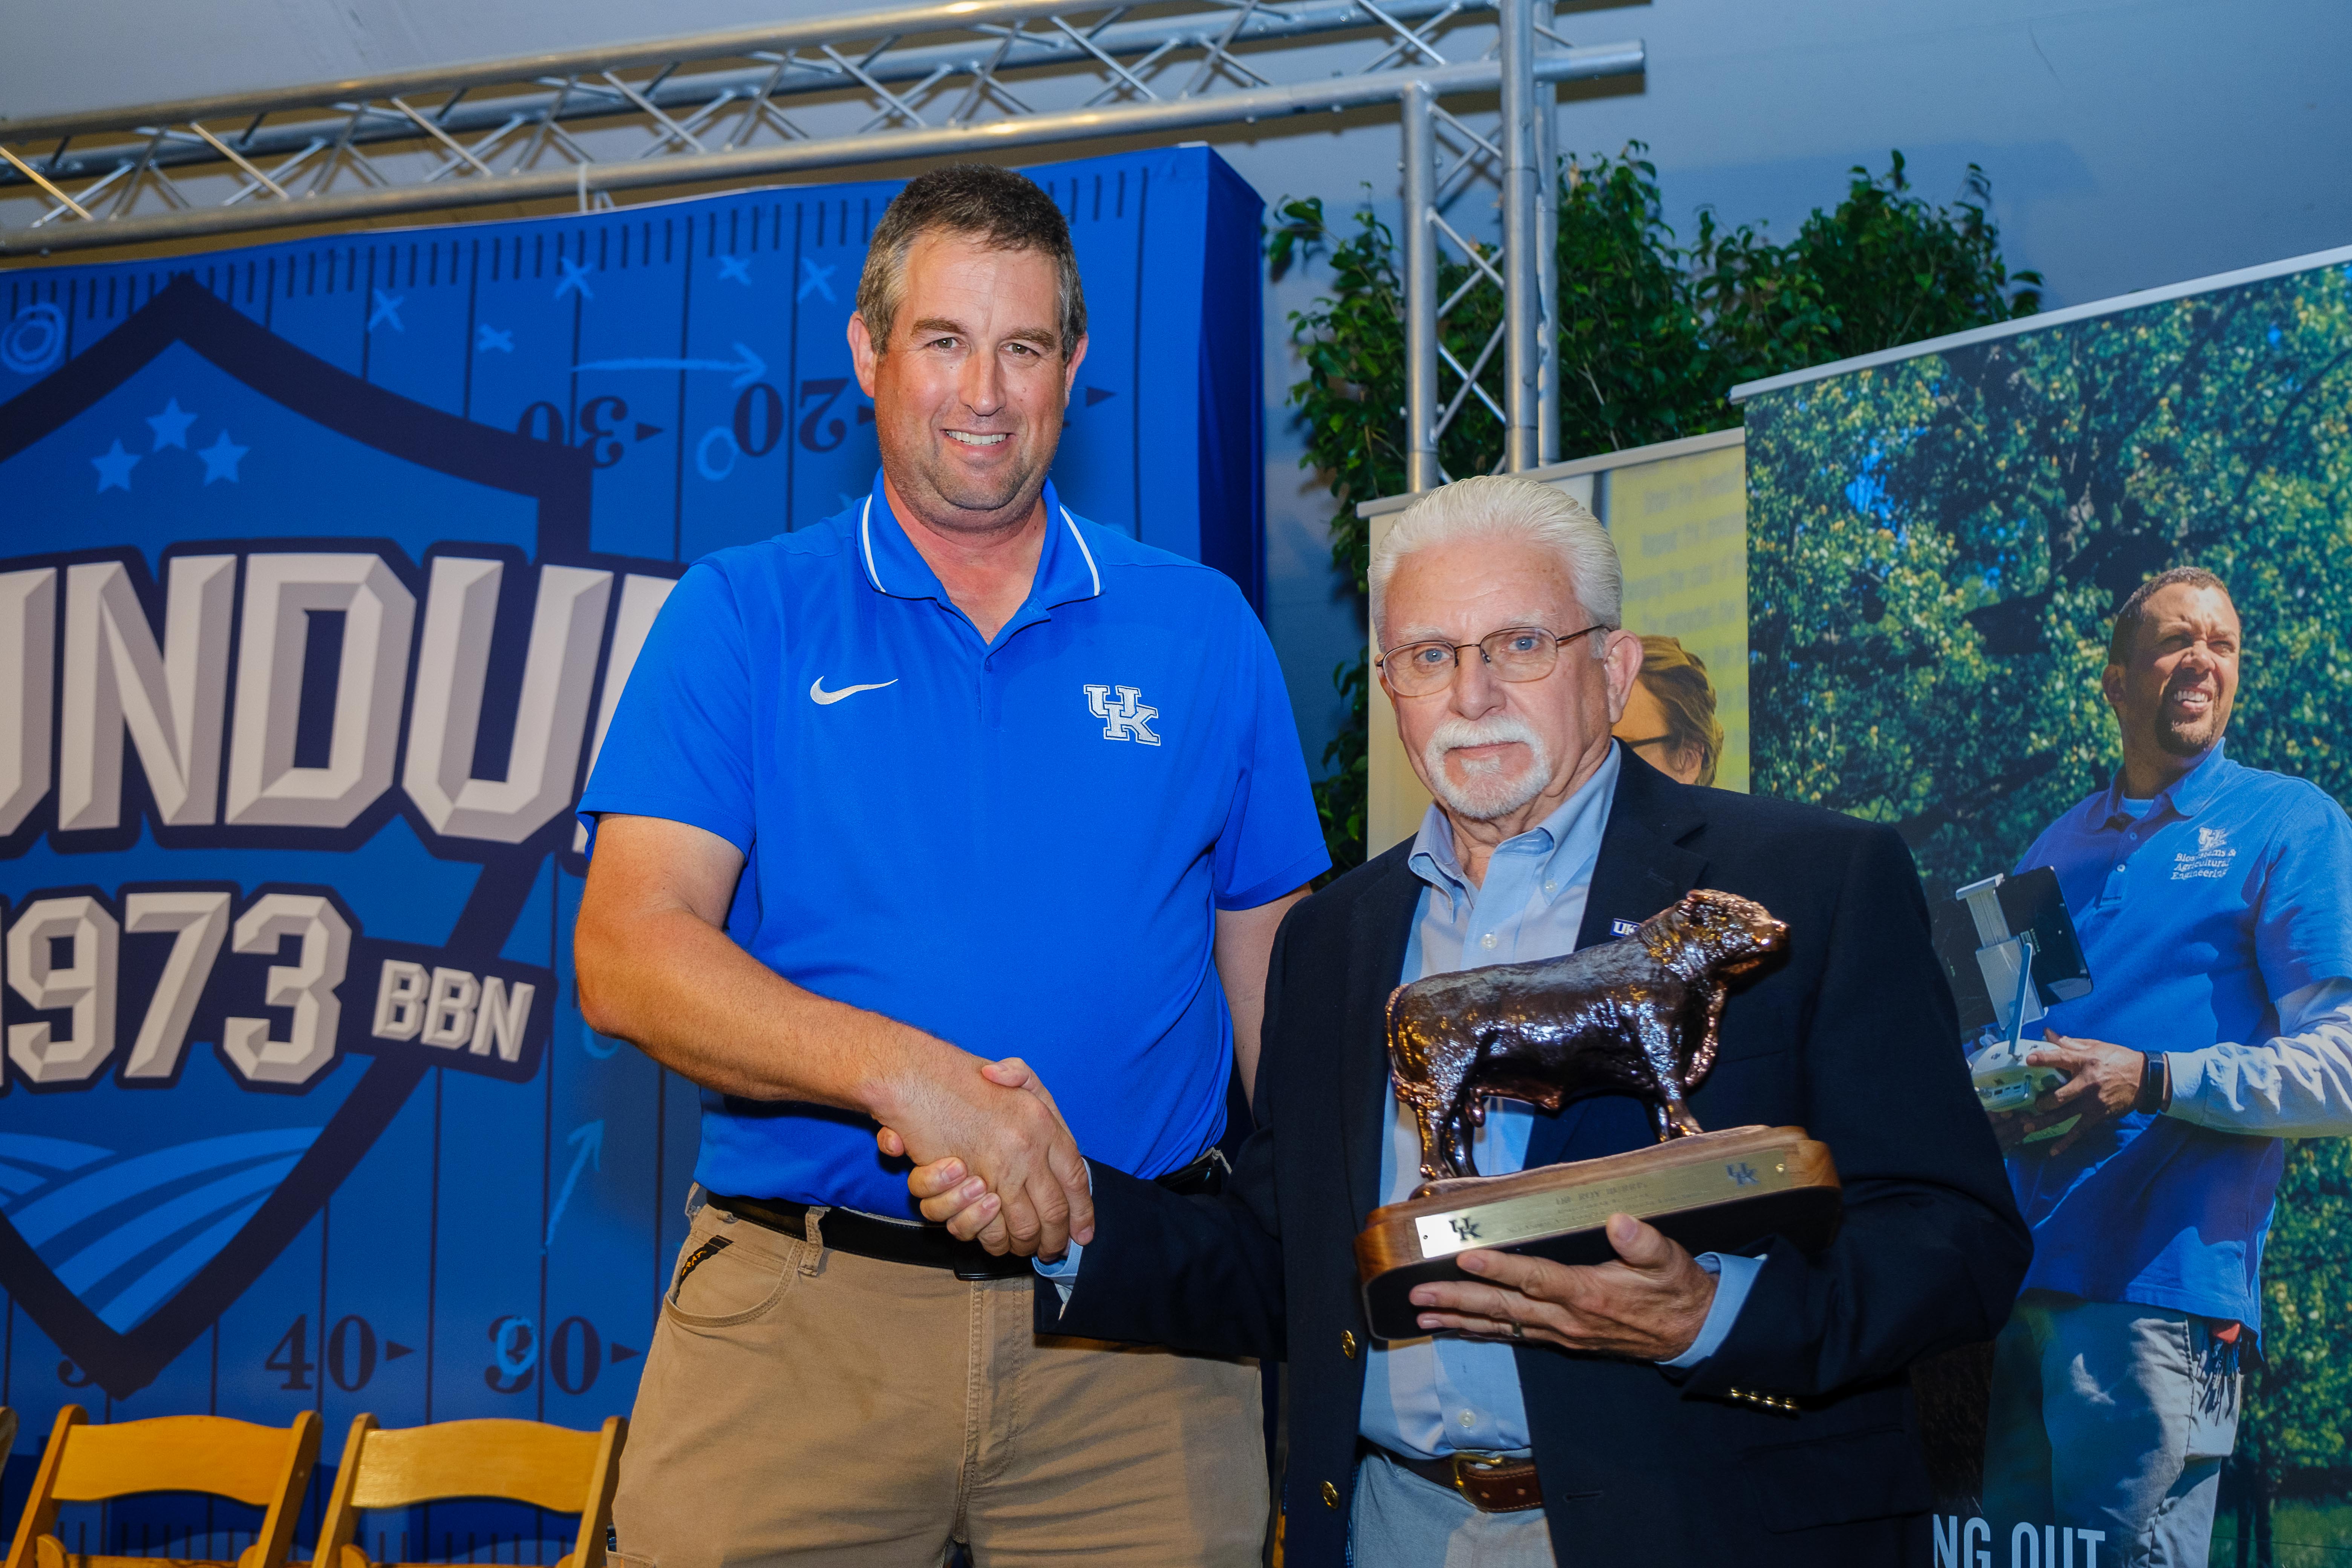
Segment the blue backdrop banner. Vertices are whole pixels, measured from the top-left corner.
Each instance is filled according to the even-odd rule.
[[[759,192],[588,216],[308,241],[181,258],[0,274],[0,947],[5,1053],[0,1092],[0,1398],[24,1416],[9,1512],[59,1404],[82,1402],[96,1420],[203,1411],[281,1424],[304,1407],[325,1415],[331,1463],[344,1423],[517,1415],[584,1426],[627,1407],[681,1219],[698,1133],[693,1089],[583,1026],[573,1005],[568,935],[584,869],[569,811],[646,629],[687,561],[824,517],[866,492],[877,459],[844,335],[868,236],[895,184]],[[1071,218],[1093,325],[1055,477],[1079,512],[1223,569],[1258,597],[1262,483],[1256,197],[1207,149],[1185,147],[1033,170]]]

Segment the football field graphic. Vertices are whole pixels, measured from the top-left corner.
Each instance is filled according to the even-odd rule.
[[[712,549],[815,521],[866,490],[876,457],[843,337],[868,234],[894,184],[762,192],[574,217],[306,241],[186,258],[0,273],[0,1399],[23,1414],[20,1453],[36,1452],[59,1404],[81,1402],[97,1420],[201,1411],[277,1423],[317,1408],[333,1436],[362,1409],[388,1425],[489,1415],[590,1425],[630,1405],[697,1152],[698,1091],[581,1023],[572,994],[568,935],[585,867],[572,807],[641,640],[684,564]],[[1259,503],[1256,198],[1202,148],[1034,170],[1072,218],[1093,328],[1055,479],[1076,510],[1231,571],[1254,595]]]

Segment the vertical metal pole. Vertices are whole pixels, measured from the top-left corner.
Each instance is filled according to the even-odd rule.
[[[1542,312],[1538,336],[1539,373],[1537,402],[1538,462],[1545,465],[1561,460],[1559,383],[1558,240],[1559,226],[1559,157],[1556,87],[1541,82],[1534,88],[1538,178],[1537,290]],[[1536,0],[1535,23],[1548,26],[1553,17],[1550,0]]]
[[[1538,349],[1542,310],[1538,297],[1538,228],[1533,24],[1537,0],[1498,0],[1503,150],[1503,204],[1505,299],[1505,469],[1515,473],[1538,465],[1538,415],[1539,368]]]
[[[1407,490],[1416,493],[1442,484],[1435,423],[1440,404],[1438,389],[1437,254],[1431,216],[1435,198],[1436,163],[1433,91],[1425,82],[1406,83],[1401,97],[1403,158],[1402,173],[1406,361]]]

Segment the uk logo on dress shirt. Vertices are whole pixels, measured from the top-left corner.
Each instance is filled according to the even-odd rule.
[[[1116,688],[1118,701],[1111,700],[1113,687],[1091,684],[1082,687],[1093,716],[1104,721],[1103,737],[1111,740],[1132,740],[1147,745],[1158,746],[1161,741],[1150,727],[1150,721],[1160,716],[1158,708],[1142,704],[1139,689],[1123,685]]]

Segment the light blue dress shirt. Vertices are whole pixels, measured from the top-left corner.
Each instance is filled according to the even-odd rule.
[[[1426,814],[1409,856],[1409,866],[1423,883],[1401,979],[1559,956],[1574,950],[1620,770],[1619,752],[1613,746],[1600,770],[1543,822],[1496,847],[1480,885],[1471,885],[1459,864],[1449,823],[1433,805]],[[1532,1446],[1511,1345],[1425,1337],[1369,1349],[1360,1431],[1365,1438],[1394,1451],[1429,1458],[1454,1452],[1516,1453]],[[1537,1111],[1517,1100],[1496,1100],[1472,1141],[1475,1164],[1486,1175],[1522,1170]],[[1727,1334],[1760,1262],[1707,1253],[1697,1260],[1719,1277],[1716,1299],[1697,1341],[1671,1367],[1691,1366],[1713,1352]],[[1391,1081],[1384,1107],[1390,1131],[1381,1159],[1382,1203],[1402,1202],[1420,1181],[1420,1143],[1413,1119],[1397,1102]]]
[[[1408,858],[1411,868],[1423,882],[1400,979],[1409,982],[1432,973],[1560,956],[1574,950],[1620,770],[1620,752],[1613,747],[1599,771],[1543,822],[1496,847],[1480,885],[1471,885],[1459,865],[1447,820],[1433,805],[1425,816]],[[1369,1347],[1359,1432],[1396,1453],[1434,1458],[1455,1452],[1520,1453],[1532,1446],[1511,1345],[1433,1337]],[[1666,1367],[1687,1368],[1712,1354],[1727,1335],[1762,1264],[1758,1258],[1708,1253],[1696,1260],[1719,1278],[1714,1302],[1693,1346]],[[1537,1111],[1517,1100],[1495,1100],[1473,1139],[1474,1161],[1482,1174],[1505,1174],[1523,1169]],[[1382,1203],[1402,1202],[1421,1181],[1416,1124],[1396,1101],[1392,1081],[1384,1100],[1390,1133],[1381,1158]],[[1063,1259],[1035,1266],[1068,1299],[1078,1275],[1084,1248],[1073,1242]]]

